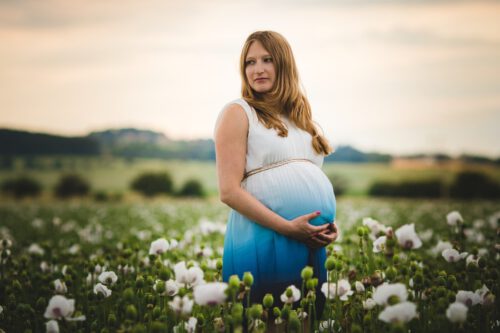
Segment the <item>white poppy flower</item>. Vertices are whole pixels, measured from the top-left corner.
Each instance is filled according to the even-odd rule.
[[[471,291],[459,290],[456,295],[456,299],[455,302],[458,302],[463,304],[469,307],[477,304],[481,302],[481,296]]]
[[[344,279],[342,279],[338,281],[338,287],[336,283],[323,283],[321,290],[325,296],[326,297],[330,299],[333,299],[338,295],[340,299],[344,301],[348,300],[348,297],[352,295],[353,291],[351,290],[351,286],[348,280]]]
[[[463,219],[461,215],[458,211],[453,211],[449,213],[448,213],[446,217],[447,219],[447,224],[450,226],[457,226],[463,224]]]
[[[208,283],[195,286],[193,292],[194,299],[196,303],[203,306],[207,305],[211,306],[221,304],[225,302],[227,296],[225,292],[228,286],[227,283],[221,282],[212,282]]]
[[[322,332],[334,332],[334,322],[336,322],[332,319],[328,319],[328,320],[320,322],[319,327],[319,331]]]
[[[369,298],[362,302],[364,310],[370,310],[376,306],[376,302],[371,298]]]
[[[178,283],[172,279],[167,280],[165,285],[166,289],[166,292],[168,296],[175,296],[178,292],[180,287]]]
[[[42,261],[40,264],[40,267],[41,271],[45,273],[49,271],[51,267],[49,265],[46,261]]]
[[[65,283],[59,279],[57,279],[53,281],[54,289],[56,293],[61,294],[65,294],[67,291],[67,287]]]
[[[177,282],[181,284],[185,284],[191,287],[199,285],[205,282],[203,279],[204,275],[203,271],[199,267],[195,266],[187,269],[184,260],[174,265],[174,271],[175,277]]]
[[[194,333],[196,330],[197,320],[198,319],[194,317],[190,317],[186,323],[184,323],[185,331],[186,329],[187,333]]]
[[[106,286],[100,283],[98,283],[94,286],[93,290],[94,294],[102,294],[105,298],[109,297],[112,293],[112,291]]]
[[[435,256],[441,255],[443,251],[447,249],[452,249],[453,247],[453,246],[450,242],[439,240],[438,243],[431,251]]]
[[[295,285],[290,285],[280,297],[282,302],[288,304],[293,304],[293,303],[298,301],[301,297],[301,293],[300,290],[295,287]],[[290,288],[291,292],[291,296],[287,296],[287,293]]]
[[[443,258],[448,262],[457,262],[460,260],[465,258],[468,254],[469,253],[465,252],[459,253],[457,250],[453,249],[444,249],[442,253]]]
[[[68,250],[68,253],[73,254],[71,255],[77,254],[80,250],[80,246],[77,244],[72,245]]]
[[[396,236],[399,244],[402,248],[409,249],[416,249],[421,247],[422,243],[415,231],[414,224],[407,224],[402,226],[395,231]]]
[[[467,317],[468,308],[464,304],[457,302],[450,304],[447,310],[446,311],[446,316],[451,322],[456,323],[462,323],[466,321]]]
[[[103,272],[99,275],[98,280],[102,283],[109,285],[113,285],[117,280],[118,278],[116,274],[112,271],[106,271],[104,272]]]
[[[31,254],[43,256],[44,252],[44,249],[40,247],[37,243],[32,243],[28,249],[28,252]]]
[[[405,284],[400,283],[391,284],[385,283],[377,287],[373,295],[373,298],[376,303],[380,305],[388,305],[389,299],[394,296],[398,298],[398,302],[403,302],[407,300],[408,295],[407,290]]]
[[[480,257],[472,254],[471,254],[466,257],[466,266],[469,266],[471,264],[476,266],[476,268],[479,264],[478,262]]]
[[[152,242],[150,246],[149,253],[151,255],[159,255],[169,250],[169,245],[168,241],[164,238],[160,238]]]
[[[173,311],[177,313],[179,316],[179,314],[188,315],[191,313],[194,302],[186,295],[185,297],[175,296],[174,300],[169,302],[169,304]]]
[[[373,243],[373,252],[376,253],[382,252],[386,249],[385,248],[387,238],[385,235],[377,238]]]
[[[75,303],[74,299],[68,299],[60,295],[56,295],[51,298],[44,314],[44,317],[50,319],[56,319],[69,318],[73,314],[74,310],[74,303]]]
[[[379,233],[386,233],[387,229],[387,227],[378,221],[373,219],[369,217],[364,217],[362,223],[363,225],[368,227],[369,228],[371,232],[370,236],[373,240],[374,239],[378,236]]]
[[[355,284],[355,288],[357,292],[361,292],[360,293],[365,291],[365,287],[364,286],[360,281],[356,281]]]
[[[406,302],[399,303],[395,305],[388,306],[379,314],[378,319],[388,323],[406,323],[413,319],[417,317],[416,306],[414,303],[409,302],[405,301]]]
[[[59,329],[58,322],[55,320],[53,319],[45,323],[46,327],[46,333],[59,333]]]
[[[419,233],[419,236],[422,241],[427,242],[432,238],[433,234],[434,233],[432,229],[428,229]]]

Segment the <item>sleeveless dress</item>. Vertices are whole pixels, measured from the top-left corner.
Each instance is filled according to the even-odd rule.
[[[220,113],[217,122],[228,105],[236,103],[242,106],[248,118],[249,124],[245,173],[279,162],[294,159],[300,159],[259,172],[249,176],[242,181],[241,186],[271,210],[288,220],[316,211],[321,211],[320,215],[309,222],[315,226],[335,221],[336,203],[333,188],[330,181],[321,169],[323,156],[316,153],[312,146],[312,136],[307,132],[297,127],[286,117],[281,117],[288,129],[288,137],[280,137],[275,129],[268,129],[258,120],[256,112],[245,100],[240,98],[227,104]],[[315,250],[310,249],[303,243],[287,237],[248,219],[247,217],[232,209],[229,215],[225,237],[223,257],[223,281],[227,281],[231,275],[236,274],[241,278],[245,272],[250,271],[254,278],[251,294],[254,301],[261,302],[265,293],[272,293],[279,304],[280,296],[291,283],[301,290],[301,270],[308,265],[313,267],[315,276],[319,279],[319,287],[326,279],[326,271],[324,264],[326,257],[325,247]]]

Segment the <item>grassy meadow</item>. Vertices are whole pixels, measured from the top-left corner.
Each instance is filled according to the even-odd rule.
[[[173,176],[174,186],[179,186],[188,179],[193,178],[201,181],[208,194],[212,196],[217,195],[217,184],[215,163],[204,161],[178,161],[154,159],[136,159],[130,160],[118,158],[52,157],[36,158],[34,167],[28,168],[22,160],[17,160],[12,170],[0,170],[0,182],[17,175],[26,174],[40,181],[46,190],[50,190],[56,183],[61,173],[74,172],[83,175],[90,183],[93,190],[97,190],[123,193],[128,191],[130,183],[134,177],[145,171],[167,171]],[[352,196],[364,196],[372,182],[380,180],[388,181],[433,179],[437,178],[449,183],[457,172],[464,170],[471,170],[480,171],[500,182],[500,168],[487,165],[475,165],[449,164],[441,166],[427,166],[423,167],[420,165],[400,167],[396,165],[386,164],[340,163],[326,163],[322,166],[324,171],[334,181],[339,178],[347,185],[346,194]]]

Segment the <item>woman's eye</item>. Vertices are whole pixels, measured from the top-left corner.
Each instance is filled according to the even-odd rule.
[[[266,57],[265,62],[272,62],[272,58],[267,58]]]
[[[249,61],[246,61],[246,65],[249,65],[253,63],[255,61],[251,60],[247,60]]]

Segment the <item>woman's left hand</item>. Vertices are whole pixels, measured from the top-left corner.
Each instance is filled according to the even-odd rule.
[[[338,238],[339,232],[335,223],[330,223],[327,229],[324,231],[318,233],[312,238],[315,238],[319,240],[325,244],[325,246],[333,242]]]

